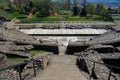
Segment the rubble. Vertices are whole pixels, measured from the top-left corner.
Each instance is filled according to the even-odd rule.
[[[29,48],[28,47],[29,47],[29,45],[28,46],[24,46],[24,45],[23,46],[18,46],[15,43],[12,42],[3,42],[3,41],[0,41],[0,52],[4,54],[18,55],[17,56],[21,56],[21,57],[29,57],[30,55],[27,54],[25,53],[26,52],[26,50],[29,50]],[[31,45],[30,47],[32,47]],[[28,48],[28,49],[27,49]],[[31,48],[30,49],[31,49]]]
[[[7,60],[7,58],[4,54],[0,53],[0,66],[2,66],[6,64]]]
[[[100,56],[97,52],[93,51],[87,51],[85,52],[81,52],[79,55],[79,60],[81,65],[81,69],[83,70],[87,70],[87,73],[92,77],[95,79],[104,80],[108,79],[108,75],[110,70],[106,67]],[[119,78],[113,73],[112,72],[111,80],[116,80],[116,78]],[[95,63],[93,62],[98,62],[102,64]],[[94,71],[93,69],[94,67]]]
[[[99,53],[102,59],[120,59],[120,53]]]
[[[1,71],[0,74],[0,80],[21,80],[19,78],[19,74],[14,70],[3,70],[5,71]]]
[[[86,49],[93,50],[94,50],[98,52],[99,53],[107,53],[107,52],[112,53],[116,50],[114,48],[112,45],[108,45],[96,44],[97,45],[93,45]]]

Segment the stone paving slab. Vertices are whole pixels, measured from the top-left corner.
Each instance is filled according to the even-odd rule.
[[[55,55],[57,56],[52,56],[51,59],[52,63],[49,65],[47,69],[37,75],[37,77],[32,80],[87,80],[80,72],[80,71],[76,64],[76,57],[74,56],[67,55],[69,56],[63,55]]]

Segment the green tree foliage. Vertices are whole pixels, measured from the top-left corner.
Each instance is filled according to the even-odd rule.
[[[109,21],[107,20],[112,21],[113,20],[111,16],[111,14],[109,10],[104,7],[100,10],[99,15],[102,16],[102,17],[105,21]]]
[[[20,12],[25,12],[25,8],[27,4],[30,0],[14,0],[14,5],[15,3],[17,7],[19,11]]]
[[[17,11],[19,10],[18,6],[17,6],[13,3],[11,3],[11,10],[12,12]]]
[[[10,9],[11,3],[11,1],[9,0],[0,0],[0,9],[6,10]]]
[[[80,15],[82,17],[86,17],[87,13],[85,8],[82,8]]]
[[[70,10],[71,2],[71,0],[68,0],[67,4],[68,2],[67,6],[68,10]]]
[[[87,13],[91,15],[96,13],[97,7],[98,6],[94,3],[89,3],[87,7]]]
[[[78,16],[80,12],[80,7],[78,5],[78,0],[74,0],[74,4],[73,11],[73,16]]]
[[[6,11],[2,10],[0,10],[0,22],[3,21],[7,20],[6,19],[6,17],[8,13]]]
[[[41,8],[39,12],[37,12],[36,16],[39,17],[46,17],[50,15],[50,12],[46,9],[48,8],[42,7],[44,8]]]
[[[105,7],[104,6],[103,4],[97,4],[96,10],[96,14],[98,14],[99,15],[101,10]]]
[[[28,13],[32,11],[34,6],[33,7],[33,2],[32,1],[28,1],[25,7],[25,12],[29,12]]]
[[[28,14],[29,12],[33,12],[33,16],[34,15],[38,17],[46,17],[52,15],[54,15],[54,13],[59,13],[61,15],[71,15],[71,11],[70,10],[71,6],[75,6],[73,8],[73,15],[76,16],[81,15],[79,16],[86,17],[86,15],[88,16],[87,14],[91,15],[88,17],[93,18],[99,19],[98,18],[106,20],[112,20],[111,15],[111,13],[109,9],[108,9],[102,4],[89,3],[86,8],[86,4],[85,3],[82,7],[78,7],[78,0],[74,0],[73,2],[70,0],[57,0],[53,2],[53,0],[13,0],[13,2],[10,1],[12,0],[0,0],[0,17],[2,17],[4,18],[1,19],[5,18],[3,16],[4,16],[8,15],[6,13],[14,12],[18,11],[19,12],[27,13]]]
[[[73,8],[73,16],[77,16],[79,12],[79,8],[76,6],[74,7]]]
[[[87,14],[90,14],[90,18],[91,17],[98,19],[109,21],[110,21],[114,20],[112,19],[110,10],[107,9],[106,6],[105,6],[102,4],[89,3],[87,6]],[[83,8],[80,15],[82,16],[83,14],[83,17],[85,13],[84,12],[85,10]],[[96,17],[96,15],[97,15],[97,16]]]
[[[12,5],[13,10],[14,9],[18,8],[19,12],[28,13],[32,11],[33,11],[33,14],[35,14],[40,17],[41,16],[48,16],[54,13],[55,8],[53,4],[52,0],[14,0],[14,4],[16,5]]]
[[[0,22],[7,20],[6,19],[6,17],[8,13],[11,9],[11,1],[9,0],[0,0]]]
[[[40,3],[39,1],[38,3],[39,0],[37,0],[33,2],[34,10],[33,8],[34,13],[38,13],[36,15],[39,17],[46,17],[50,15],[53,15],[55,10],[55,8],[52,1],[50,0],[40,0]]]

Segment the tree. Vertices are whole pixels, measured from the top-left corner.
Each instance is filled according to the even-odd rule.
[[[33,2],[32,1],[28,1],[28,2],[25,7],[25,12],[29,12],[28,13],[32,11],[33,9]]]
[[[42,9],[41,7],[41,9],[38,13],[37,11],[37,15],[36,13],[37,17],[46,17],[50,15],[48,11],[44,6]]]
[[[87,15],[86,8],[86,0],[82,0],[83,7],[80,14],[81,17],[85,17]]]
[[[103,20],[108,21],[112,21],[113,20],[111,16],[111,14],[109,10],[107,8],[103,7],[99,13],[100,16],[102,16]]]
[[[1,22],[7,20],[6,15],[7,17],[9,10],[10,12],[11,6],[10,8],[11,2],[10,0],[0,0],[0,20]]]
[[[70,10],[71,6],[71,0],[68,0],[68,10]]]
[[[61,1],[60,0],[56,0],[54,3],[56,8],[61,9]]]
[[[0,9],[5,10],[6,10],[10,9],[11,3],[11,1],[9,0],[0,0]]]
[[[97,4],[96,13],[98,15],[99,15],[101,10],[105,7],[104,6],[103,4]]]
[[[5,17],[9,14],[5,11],[3,10],[0,10],[0,20],[3,21],[7,18]]]
[[[19,12],[25,12],[25,7],[30,0],[14,0],[13,3],[17,5],[15,6],[19,6],[18,7]]]
[[[53,15],[55,11],[55,8],[52,1],[50,0],[41,0],[39,3],[35,4],[36,2],[37,1],[37,2],[40,0],[33,1],[34,9],[33,10],[35,14],[36,12],[38,17],[38,14],[40,18],[40,16],[44,17],[42,16],[46,17],[50,15]]]
[[[78,15],[78,7],[76,6],[74,7],[73,8],[73,15],[76,16]]]
[[[74,0],[74,6],[78,6],[78,0]]]
[[[91,15],[94,14],[95,14],[97,9],[96,10],[97,6],[95,3],[89,3],[87,7],[87,13]]]
[[[11,12],[18,11],[19,10],[18,6],[13,3],[11,5]]]
[[[84,8],[82,8],[80,15],[81,17],[85,17],[87,14],[86,9]]]

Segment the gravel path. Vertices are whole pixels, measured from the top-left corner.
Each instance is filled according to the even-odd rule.
[[[33,80],[88,80],[86,79],[85,78],[80,72],[79,69],[76,64],[76,57],[75,56],[65,55],[53,55],[55,56],[51,56],[51,63],[48,67],[47,69],[42,72],[41,71],[38,75],[37,73],[37,77],[33,78]]]

